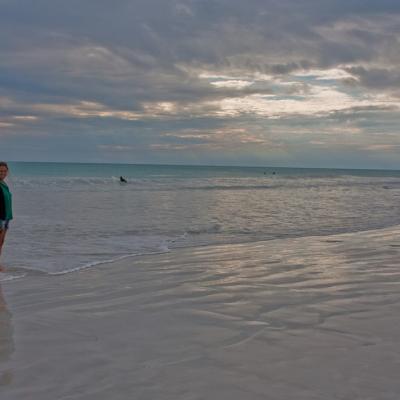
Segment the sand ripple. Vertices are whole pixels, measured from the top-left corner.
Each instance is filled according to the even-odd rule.
[[[297,399],[397,400],[400,392],[400,356],[398,352],[400,341],[400,227],[381,230],[333,236],[275,240],[250,244],[214,246],[175,250],[170,253],[127,260],[74,274],[55,277],[41,275],[3,284],[4,298],[1,319],[0,354],[0,390],[7,399],[69,400],[134,399],[190,400],[211,399]]]

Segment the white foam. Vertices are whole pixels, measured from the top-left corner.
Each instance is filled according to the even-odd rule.
[[[168,253],[170,250],[166,244],[165,245],[161,245],[158,251],[146,252],[128,254],[109,259],[98,261],[90,262],[80,266],[56,272],[48,272],[48,275],[63,275],[76,272],[95,267],[100,265],[109,264],[120,261],[126,259],[143,256],[150,255],[154,255]]]
[[[12,274],[5,272],[7,273],[0,273],[0,282],[7,282],[12,281],[23,278],[27,275],[26,273],[24,274],[16,275]]]

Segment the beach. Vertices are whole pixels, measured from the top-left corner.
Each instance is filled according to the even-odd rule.
[[[400,400],[400,0],[366,1],[249,0],[55,1],[0,0],[0,317],[0,400]]]
[[[397,400],[400,392],[400,355],[398,351],[400,343],[400,226],[335,235],[286,238],[248,243],[211,245],[177,249],[166,253],[131,257],[66,274],[53,275],[37,272],[23,278],[1,282],[0,397],[6,400],[95,400],[156,399],[165,400],[236,399],[304,400],[321,399]]]

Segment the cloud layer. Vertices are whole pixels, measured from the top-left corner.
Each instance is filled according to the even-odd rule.
[[[398,69],[400,54],[400,3],[396,1],[335,0],[250,0],[246,2],[235,0],[118,0],[113,3],[101,0],[80,1],[38,0],[0,0],[0,159],[192,163],[372,167],[400,168],[399,145],[400,73]]]

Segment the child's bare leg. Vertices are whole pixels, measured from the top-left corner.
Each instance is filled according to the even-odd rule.
[[[1,254],[1,253],[4,242],[6,234],[6,229],[1,229],[0,232],[0,256]]]

